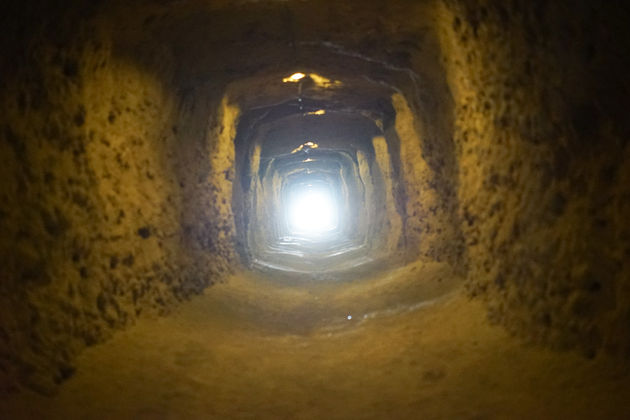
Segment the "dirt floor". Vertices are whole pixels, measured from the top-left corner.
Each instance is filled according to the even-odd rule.
[[[57,396],[46,397],[25,393],[0,403],[1,418],[92,419],[554,419],[630,419],[630,371],[601,356],[589,361],[574,353],[560,353],[529,346],[507,335],[501,328],[488,325],[482,303],[465,297],[460,282],[443,264],[415,264],[376,278],[342,285],[329,282],[302,281],[281,283],[246,273],[235,275],[228,283],[216,285],[166,317],[143,320],[106,343],[86,350],[80,357],[76,374],[61,386]]]

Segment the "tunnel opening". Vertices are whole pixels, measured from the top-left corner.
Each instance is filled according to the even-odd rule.
[[[391,103],[392,88],[373,85],[369,90],[358,90],[352,79],[331,79],[312,72],[299,72],[269,80],[267,89],[280,88],[289,80],[294,84],[283,102],[269,104],[257,103],[254,107],[242,109],[234,141],[235,153],[235,176],[232,203],[239,254],[245,265],[258,270],[273,270],[321,278],[339,278],[342,273],[348,278],[363,272],[357,268],[394,267],[404,262],[406,251],[401,226],[406,210],[399,205],[403,188],[397,161],[401,152],[389,153],[399,147],[395,131],[391,129],[396,112]],[[298,217],[290,207],[294,196],[300,196],[304,190],[327,195],[320,198],[321,204],[329,203],[331,212],[322,236],[315,234],[314,224]],[[314,210],[319,203],[311,203],[313,209],[301,209],[302,213]],[[294,80],[296,74],[305,76]]]
[[[317,177],[305,177],[300,180],[294,180],[282,190],[288,189],[289,191],[283,194],[283,207],[287,221],[285,227],[287,234],[300,239],[306,239],[311,238],[315,241],[323,239],[328,234],[338,231],[340,225],[337,198],[332,190],[331,181],[322,180]]]

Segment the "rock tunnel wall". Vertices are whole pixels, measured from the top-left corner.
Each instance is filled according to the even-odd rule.
[[[627,66],[628,36],[624,24],[629,16],[627,8],[610,7],[596,2],[541,2],[447,1],[439,7],[440,35],[446,72],[456,105],[455,138],[458,167],[458,192],[459,210],[470,266],[468,285],[473,295],[483,295],[488,302],[491,318],[521,335],[562,348],[578,347],[590,357],[602,348],[629,355],[629,297],[630,273],[627,259],[630,251],[629,218],[628,120],[621,115],[628,105],[624,70]]]
[[[177,134],[178,121],[189,118],[190,112],[178,111],[178,101],[168,85],[169,63],[163,60],[157,72],[116,54],[108,28],[85,22],[85,16],[35,8],[31,17],[21,10],[21,18],[3,27],[12,29],[4,40],[18,43],[2,47],[16,54],[4,56],[1,124],[2,129],[1,156],[0,264],[3,273],[0,288],[0,381],[2,393],[14,385],[16,378],[42,393],[51,391],[55,385],[73,373],[71,361],[82,347],[102,341],[143,313],[162,313],[177,301],[199,291],[220,277],[217,272],[226,269],[220,253],[203,253],[213,239],[201,241],[203,225],[184,231],[181,227],[187,219],[204,220],[193,208],[183,208],[186,177],[203,170],[177,149],[183,137]],[[20,32],[28,28],[30,37]]]
[[[0,381],[7,390],[18,380],[46,393],[72,372],[72,359],[82,347],[101,341],[143,313],[165,311],[175,302],[220,280],[234,262],[235,229],[231,210],[235,133],[242,110],[283,97],[283,92],[263,88],[270,74],[289,74],[300,66],[389,87],[396,120],[384,134],[390,167],[392,196],[398,201],[384,206],[401,216],[402,246],[412,259],[442,260],[467,275],[469,293],[486,300],[491,318],[516,333],[558,348],[579,348],[590,357],[603,348],[617,354],[629,355],[630,289],[629,178],[628,124],[624,120],[628,90],[623,78],[627,10],[581,2],[571,6],[538,2],[459,1],[317,2],[187,2],[105,2],[60,9],[43,1],[31,7],[10,6],[4,22],[8,35],[2,39],[1,150],[0,264],[5,268],[0,284]],[[258,80],[247,93],[229,91],[231,82],[248,78]]]

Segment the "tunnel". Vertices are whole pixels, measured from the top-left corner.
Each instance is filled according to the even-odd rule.
[[[630,65],[630,9],[626,2],[486,0],[184,0],[6,1],[2,10],[0,116],[0,417],[8,419],[323,419],[620,419],[630,417],[630,129],[627,70]]]

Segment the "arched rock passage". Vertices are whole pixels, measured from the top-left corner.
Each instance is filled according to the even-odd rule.
[[[447,0],[354,2],[314,1],[103,1],[85,5],[76,0],[64,8],[52,2],[9,3],[3,17],[0,141],[0,263],[5,273],[0,280],[0,384],[7,395],[24,387],[48,394],[73,373],[75,357],[86,347],[102,342],[148,313],[164,313],[240,269],[276,277],[281,282],[333,282],[338,291],[368,276],[418,264],[442,263],[472,297],[484,303],[490,319],[521,338],[555,350],[575,350],[586,358],[610,357],[623,362],[630,353],[630,224],[630,184],[625,53],[629,46],[626,8],[585,2],[561,3]],[[298,187],[314,184],[328,188],[338,204],[338,222],[326,241],[314,241],[289,229],[284,204]],[[407,280],[425,289],[422,275]],[[305,75],[297,81],[285,80],[298,71]]]

